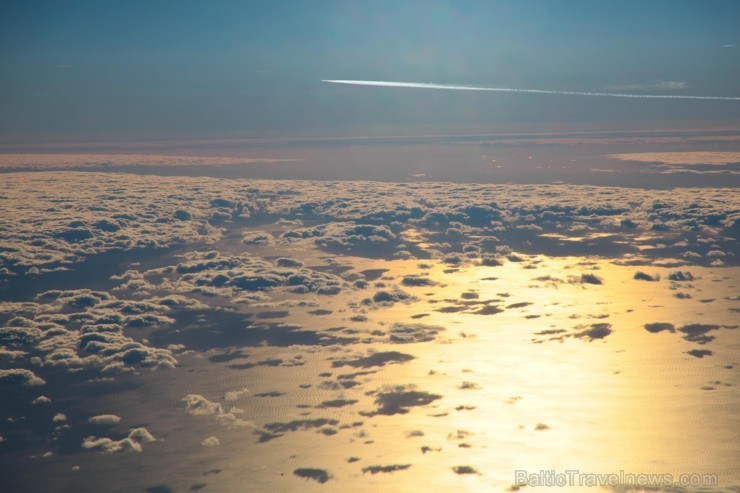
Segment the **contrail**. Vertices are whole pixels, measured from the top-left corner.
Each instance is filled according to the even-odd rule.
[[[740,97],[724,96],[669,95],[624,93],[567,91],[536,89],[505,88],[495,87],[465,85],[412,82],[377,81],[351,80],[322,80],[322,82],[350,85],[402,88],[448,90],[465,91],[478,91],[524,93],[581,96],[648,99],[673,99],[696,100],[711,100],[740,101]]]

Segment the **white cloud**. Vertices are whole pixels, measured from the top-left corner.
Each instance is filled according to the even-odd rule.
[[[12,384],[28,386],[44,385],[46,382],[31,371],[26,369],[8,369],[6,370],[0,370],[0,384]]]
[[[223,409],[221,404],[211,401],[201,395],[194,394],[190,394],[181,400],[186,401],[186,409],[189,414],[194,415],[214,415],[223,414]]]
[[[120,423],[121,419],[118,415],[106,414],[104,415],[99,415],[90,417],[88,421],[93,424],[100,425],[114,425]]]
[[[217,437],[213,436],[211,436],[201,441],[201,445],[205,447],[211,447],[220,445],[220,441]]]
[[[237,400],[242,397],[249,394],[250,390],[248,388],[244,388],[239,390],[226,392],[225,395],[224,400],[229,401],[233,401]]]
[[[84,439],[82,443],[83,450],[97,450],[103,453],[143,452],[142,444],[156,441],[153,435],[145,428],[139,428],[131,429],[127,437],[117,440],[106,437],[99,438],[94,436],[89,436]]]

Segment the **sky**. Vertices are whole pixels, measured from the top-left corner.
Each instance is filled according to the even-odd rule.
[[[0,139],[3,143],[106,138],[280,137],[382,134],[402,134],[609,129],[736,127],[740,116],[740,103],[724,101],[630,101],[555,95],[479,93],[340,86],[324,83],[322,79],[386,80],[573,91],[623,91],[668,94],[740,96],[740,36],[737,31],[739,1],[533,1],[222,1],[4,1],[0,6],[0,114]]]

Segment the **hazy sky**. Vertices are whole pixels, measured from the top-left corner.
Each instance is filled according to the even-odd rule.
[[[410,81],[578,91],[612,90],[650,93],[740,96],[740,1],[596,1],[304,1],[54,1],[4,0],[0,5],[0,138],[4,142],[98,137],[289,136],[400,132],[406,133],[564,129],[735,126],[740,122],[740,101],[632,101],[549,95],[456,92],[343,86],[322,83],[319,79],[354,79]]]

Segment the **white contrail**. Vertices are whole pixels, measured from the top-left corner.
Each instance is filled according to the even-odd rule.
[[[322,82],[351,85],[404,88],[450,90],[465,91],[479,91],[525,93],[583,96],[650,99],[678,99],[701,100],[725,100],[740,101],[740,97],[724,96],[667,95],[599,92],[562,91],[556,90],[534,89],[505,88],[481,86],[462,85],[410,82],[378,81],[352,80],[322,80]]]

